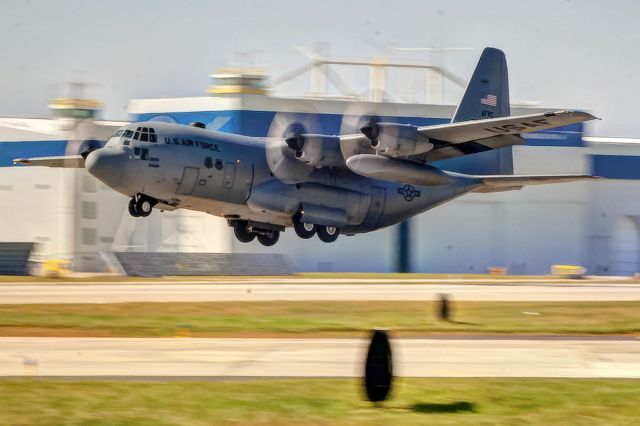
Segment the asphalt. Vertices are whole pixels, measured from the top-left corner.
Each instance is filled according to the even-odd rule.
[[[362,364],[368,343],[366,339],[201,339],[179,338],[156,339],[148,338],[8,338],[0,338],[0,377],[45,377],[139,379],[171,379],[210,380],[215,378],[272,377],[359,377],[362,373]],[[413,377],[543,377],[566,378],[640,378],[640,338],[611,339],[498,339],[444,339],[402,338],[392,340],[395,372],[398,376]]]
[[[464,284],[453,282],[425,284],[413,281],[376,282],[372,284],[325,280],[318,284],[312,282],[292,283],[288,278],[278,282],[272,279],[264,280],[229,282],[200,282],[186,281],[97,284],[92,283],[46,284],[0,284],[0,304],[85,303],[164,302],[262,301],[411,301],[434,300],[441,294],[449,294],[454,300],[469,301],[640,301],[640,285],[622,282],[602,283],[579,282],[575,284],[537,282],[488,284],[484,283]]]

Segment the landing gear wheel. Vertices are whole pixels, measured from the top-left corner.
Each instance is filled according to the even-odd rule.
[[[316,233],[316,225],[308,223],[294,222],[294,230],[299,237],[304,239],[308,239],[313,237]]]
[[[131,216],[134,217],[139,217],[140,215],[137,210],[136,205],[135,199],[131,198],[128,204],[128,210]]]
[[[279,238],[280,232],[278,231],[270,231],[266,233],[257,235],[258,241],[263,245],[268,247],[273,245],[276,244]]]
[[[148,217],[151,213],[153,208],[153,204],[151,200],[147,197],[141,196],[135,202],[135,209],[139,216],[144,217]]]
[[[339,228],[330,226],[317,226],[317,233],[320,240],[326,243],[330,243],[335,241],[339,235]]]
[[[241,242],[246,243],[253,241],[257,235],[248,230],[246,221],[236,221],[233,225],[235,237]]]

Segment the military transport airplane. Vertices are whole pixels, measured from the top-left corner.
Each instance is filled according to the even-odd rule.
[[[348,235],[369,232],[392,225],[467,193],[474,192],[495,192],[522,188],[528,185],[592,179],[590,175],[510,175],[490,173],[462,174],[434,166],[434,162],[464,156],[481,171],[500,170],[493,167],[483,167],[484,163],[500,161],[500,149],[526,143],[521,134],[559,127],[594,119],[589,113],[575,111],[560,111],[510,117],[509,93],[505,55],[499,49],[487,48],[483,52],[463,97],[450,123],[421,127],[382,120],[372,116],[361,122],[359,134],[337,135],[307,134],[301,126],[291,126],[283,138],[250,137],[207,130],[201,122],[188,125],[150,121],[130,124],[116,131],[104,147],[69,156],[15,159],[15,164],[56,167],[85,167],[88,172],[113,189],[130,198],[129,213],[136,217],[147,217],[154,209],[171,210],[182,208],[200,211],[226,218],[239,241],[249,242],[256,238],[266,247],[277,243],[281,231],[292,226],[299,237],[307,239],[317,235],[324,242],[334,242],[340,233]],[[486,153],[493,150],[495,155],[487,160]]]

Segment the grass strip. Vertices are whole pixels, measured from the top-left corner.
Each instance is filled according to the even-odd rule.
[[[359,336],[364,331],[376,327],[388,328],[398,335],[426,335],[442,333],[487,334],[546,334],[579,335],[640,334],[640,302],[453,302],[453,322],[437,321],[435,302],[300,302],[231,302],[163,303],[71,304],[0,305],[0,336],[113,337],[272,337],[297,336],[306,337]]]
[[[0,380],[0,399],[3,407],[0,423],[16,425],[195,425],[341,425],[399,424],[404,425],[569,425],[635,425],[640,417],[640,380],[516,379],[398,379],[390,399],[377,408],[363,400],[360,381],[350,379],[312,379],[190,382],[179,381],[157,382],[47,380],[13,380]]]

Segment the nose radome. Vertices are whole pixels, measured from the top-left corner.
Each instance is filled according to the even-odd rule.
[[[100,148],[89,153],[85,160],[85,167],[88,172],[110,187],[114,188],[120,185],[124,169],[126,157],[123,152],[119,152],[109,148]]]

